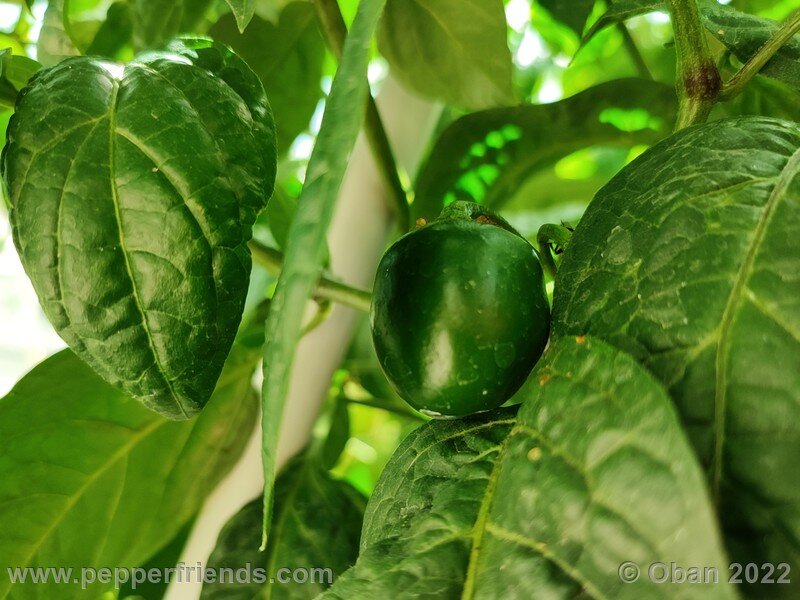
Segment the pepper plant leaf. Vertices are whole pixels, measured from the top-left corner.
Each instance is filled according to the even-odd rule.
[[[444,206],[455,200],[479,202],[495,209],[501,207],[530,176],[579,149],[594,145],[630,147],[639,144],[650,144],[668,134],[676,111],[675,92],[669,85],[637,79],[626,79],[601,84],[556,103],[491,109],[469,114],[456,120],[440,135],[422,168],[417,182],[415,200],[412,207],[417,218],[434,219]]]
[[[236,52],[254,69],[268,93],[278,127],[278,145],[282,154],[286,153],[294,139],[309,128],[311,118],[322,96],[321,80],[325,49],[313,6],[305,2],[291,2],[281,10],[279,21],[274,24],[255,15],[244,33],[240,33],[232,15],[224,15],[208,32],[213,39],[229,45]]]
[[[583,30],[587,20],[592,11],[595,4],[595,0],[538,0],[538,4],[542,6],[557,20],[567,25],[580,36]]]
[[[733,559],[738,562],[787,562],[800,569],[800,482],[795,475],[800,448],[800,175],[800,127],[794,123],[754,117],[718,121],[681,132],[649,150],[623,170],[597,194],[584,215],[566,251],[554,289],[554,331],[558,334],[592,334],[636,356],[668,387],[708,477]]]
[[[256,0],[226,0],[236,20],[236,22],[240,32],[244,32],[254,15],[256,10]]]
[[[434,593],[436,597],[583,598],[735,598],[728,585],[656,584],[643,575],[635,584],[621,581],[619,566],[629,560],[644,569],[653,562],[667,562],[677,556],[691,564],[718,568],[724,576],[728,570],[701,473],[666,393],[635,360],[595,339],[567,337],[554,341],[534,371],[531,385],[517,416],[514,407],[456,421],[431,421],[407,437],[386,467],[367,506],[358,562],[322,598],[416,598]]]
[[[272,512],[272,494],[276,471],[276,457],[281,416],[288,391],[296,346],[300,338],[304,311],[321,271],[326,252],[325,233],[332,219],[340,187],[363,120],[363,108],[369,93],[367,74],[370,57],[370,43],[386,0],[362,0],[345,44],[342,58],[332,84],[318,136],[310,158],[296,214],[289,229],[283,265],[273,298],[269,317],[266,324],[266,342],[264,350],[264,380],[262,388],[262,458],[265,482],[263,544],[267,542]]]
[[[100,596],[114,585],[97,583],[84,590],[76,583],[13,583],[5,567],[72,567],[76,569],[108,567],[132,568],[142,564],[169,543],[195,515],[209,493],[239,457],[255,425],[259,405],[250,381],[259,357],[259,349],[235,347],[207,409],[194,421],[174,422],[159,416],[105,382],[67,349],[34,368],[0,402],[0,437],[4,440],[0,454],[0,519],[5,530],[0,540],[0,598],[76,600]]]
[[[502,0],[388,0],[378,35],[379,49],[390,65],[393,73],[407,86],[415,92],[457,106],[474,110],[514,103],[511,55],[506,41],[507,29]]]
[[[10,194],[12,232],[22,262],[49,320],[70,347],[105,379],[169,418],[187,418],[198,412],[209,399],[240,322],[252,263],[246,246],[256,214],[264,208],[274,185],[276,162],[274,125],[263,87],[244,62],[224,46],[200,39],[185,39],[171,44],[166,52],[147,54],[124,66],[88,57],[75,57],[36,74],[19,98],[9,128],[1,169]]]
[[[208,564],[209,569],[222,569],[261,568],[266,571],[267,583],[214,582],[203,585],[201,600],[248,600],[267,597],[273,600],[313,600],[328,587],[330,582],[353,564],[358,553],[360,531],[366,499],[348,483],[333,479],[314,457],[304,453],[287,464],[276,481],[272,534],[265,553],[260,551],[263,502],[259,499],[247,504],[224,526]],[[279,577],[287,578],[290,569],[310,569],[315,569],[313,581],[280,583]]]

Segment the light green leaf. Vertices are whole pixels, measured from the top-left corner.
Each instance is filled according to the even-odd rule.
[[[631,358],[596,340],[564,338],[553,342],[535,370],[526,400],[515,419],[513,408],[466,419],[428,422],[407,438],[387,466],[368,504],[357,565],[342,576],[323,598],[484,598],[533,599],[613,598],[637,600],[644,598],[732,598],[736,595],[725,585],[655,584],[644,575],[634,584],[620,581],[619,564],[631,560],[644,569],[654,561],[718,567],[722,582],[728,574],[702,476],[664,390]]]
[[[257,403],[250,379],[258,358],[258,351],[240,349],[232,354],[207,409],[194,421],[180,423],[163,419],[100,379],[70,351],[63,351],[34,368],[0,403],[0,439],[4,440],[0,456],[0,519],[4,530],[0,540],[0,565],[16,567],[137,567],[168,543],[197,512],[206,496],[238,458],[256,421]],[[95,597],[111,586],[93,585],[88,592],[73,584],[12,584],[4,567],[0,573],[0,597],[18,600],[52,598],[67,600]]]
[[[312,116],[322,95],[321,81],[325,47],[319,31],[313,6],[306,2],[292,2],[285,7],[281,13],[279,22],[275,25],[256,16],[243,34],[239,33],[236,23],[232,15],[224,15],[209,31],[209,36],[228,45],[246,61],[261,79],[268,93],[278,127],[278,146],[282,154],[287,152],[293,140],[301,133],[307,130]]]
[[[37,59],[44,66],[53,66],[65,58],[81,54],[71,39],[68,27],[69,23],[65,11],[65,0],[50,0],[44,15],[41,29],[37,43]]]
[[[800,127],[793,123],[760,118],[742,118],[715,122],[681,132],[641,155],[598,193],[578,226],[560,268],[554,296],[554,330],[559,333],[590,334],[604,339],[638,357],[669,389],[707,474],[733,559],[738,562],[786,562],[800,570],[800,484],[795,472],[800,451],[800,159]],[[787,588],[770,587],[777,593],[790,593]]]
[[[567,25],[580,36],[583,30],[587,20],[592,11],[595,4],[595,0],[538,0],[538,4],[542,5],[557,20]]]
[[[9,47],[0,51],[0,105],[13,109],[19,91],[26,86],[31,77],[42,67],[40,63],[23,55],[14,55]]]
[[[271,233],[280,248],[284,249],[287,243],[288,235],[292,222],[297,211],[298,203],[297,199],[289,194],[280,186],[276,186],[273,196],[262,218],[263,222],[268,226]]]
[[[580,149],[595,145],[629,146],[652,143],[667,134],[673,121],[676,108],[674,90],[663,84],[635,79],[627,79],[601,84],[567,99],[551,104],[492,109],[467,115],[455,121],[439,137],[419,175],[413,209],[415,217],[436,218],[444,205],[456,200],[472,200],[497,209],[512,198],[522,184],[539,170]]]
[[[165,573],[167,569],[176,567],[185,548],[190,535],[197,520],[192,519],[160,550],[139,567],[145,570],[158,569]],[[170,582],[164,581],[146,581],[141,583],[128,581],[118,592],[118,597],[122,600],[130,600],[134,598],[156,599],[163,600],[166,595]]]
[[[389,63],[393,73],[409,88],[424,96],[442,100],[453,105],[474,110],[514,103],[511,56],[506,42],[507,28],[502,0],[388,0],[378,35],[379,49]]]
[[[289,383],[295,349],[300,337],[304,309],[321,272],[326,247],[325,234],[332,217],[339,189],[364,116],[361,109],[369,92],[367,78],[370,43],[385,0],[361,0],[356,18],[346,41],[343,56],[333,81],[318,137],[309,162],[298,211],[290,229],[283,267],[278,282],[266,328],[266,343],[264,352],[263,417],[263,457],[265,488],[265,508],[264,543],[267,539],[272,509],[272,487],[275,477],[275,460],[280,422]]]
[[[18,101],[3,156],[3,173],[9,192],[13,235],[23,264],[51,323],[75,352],[107,380],[169,418],[187,418],[201,409],[211,394],[240,322],[252,263],[246,246],[256,214],[264,207],[274,185],[275,167],[274,125],[264,91],[256,76],[228,49],[204,40],[185,39],[170,46],[167,53],[152,53],[124,66],[84,57],[73,58],[38,73]]]
[[[160,45],[180,32],[180,26],[183,15],[183,0],[130,0],[130,5],[133,18],[133,34],[134,46],[137,50],[154,48]]]
[[[656,11],[666,11],[666,4],[661,0],[615,0],[606,10],[592,25],[586,32],[582,40],[582,45],[584,45],[600,31],[605,28],[616,23],[620,23],[637,16]]]
[[[254,600],[258,599],[283,600],[311,600],[328,588],[327,575],[332,580],[340,575],[354,563],[358,553],[359,537],[366,499],[346,482],[335,480],[314,461],[304,454],[290,462],[284,469],[275,484],[275,507],[272,530],[266,552],[259,552],[263,504],[259,499],[247,505],[228,522],[217,540],[217,545],[208,562],[208,567],[213,569],[230,568],[236,570],[250,566],[265,569],[268,580],[286,576],[297,568],[314,569],[315,580],[302,583],[216,583],[203,585],[201,600]]]
[[[214,0],[128,0],[130,6],[133,28],[133,42],[136,50],[152,49],[160,47],[167,41],[179,34],[193,33],[212,4]]]
[[[256,0],[226,0],[236,20],[240,32],[244,32],[254,15],[256,8]]]

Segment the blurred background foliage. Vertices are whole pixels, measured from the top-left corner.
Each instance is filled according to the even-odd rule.
[[[668,15],[658,10],[601,28],[588,39],[585,35],[611,6],[610,1],[506,0],[503,13],[487,10],[484,30],[460,32],[476,52],[474,68],[455,55],[447,57],[452,78],[430,86],[423,41],[415,39],[415,14],[402,8],[404,0],[390,0],[368,74],[375,95],[390,71],[415,93],[426,93],[441,106],[441,118],[419,173],[404,174],[415,190],[414,215],[431,219],[449,200],[467,198],[491,204],[531,240],[543,223],[576,222],[596,191],[623,166],[671,130],[674,116],[675,58]],[[280,249],[285,241],[337,62],[326,48],[313,4],[302,0],[258,0],[251,24],[241,33],[226,1],[221,0],[4,0],[0,4],[0,78],[0,130],[4,131],[15,96],[39,62],[46,66],[72,54],[94,54],[122,62],[181,33],[205,34],[227,43],[245,58],[266,85],[279,128],[279,183],[269,207],[256,226],[255,236],[261,242]],[[325,439],[334,474],[350,482],[367,495],[400,439],[425,420],[399,400],[381,374],[371,346],[365,317],[347,358],[336,375],[316,434]],[[0,313],[4,330],[0,338],[0,396],[27,368],[63,345],[47,325],[14,253],[4,204],[0,206]],[[798,89],[784,82],[760,77],[738,99],[717,108],[712,118],[755,113],[800,120]],[[800,5],[800,0],[733,0],[721,3],[768,19],[781,20]],[[274,274],[255,268],[251,307],[274,287]],[[724,75],[741,64],[719,41],[712,42]],[[339,1],[348,24],[355,14],[357,0]],[[441,32],[420,29],[420,36],[438,36]],[[472,70],[483,69],[480,80]]]

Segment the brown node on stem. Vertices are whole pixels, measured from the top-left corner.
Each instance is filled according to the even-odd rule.
[[[475,222],[476,222],[480,224],[488,224],[492,225],[499,226],[499,223],[498,223],[486,215],[482,214],[475,218]]]
[[[704,100],[713,100],[717,98],[722,86],[722,81],[717,67],[713,63],[703,65],[698,69],[688,73],[684,79],[684,87],[688,96],[692,98],[696,98]]]
[[[415,228],[420,228],[426,225],[427,225],[427,220],[424,218],[418,218],[415,223]]]

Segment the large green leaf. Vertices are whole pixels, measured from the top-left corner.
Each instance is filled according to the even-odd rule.
[[[188,39],[172,44],[166,53],[151,53],[123,67],[87,57],[72,58],[37,74],[19,97],[3,156],[3,173],[9,192],[13,233],[20,257],[50,321],[72,349],[104,378],[170,418],[186,418],[200,410],[210,396],[238,327],[248,286],[251,260],[246,246],[256,214],[265,206],[274,184],[276,152],[272,116],[261,83],[240,59],[221,45]]]
[[[26,584],[12,585],[5,567],[136,567],[170,541],[198,511],[207,494],[237,460],[255,424],[258,405],[250,377],[256,365],[260,351],[236,347],[223,373],[216,391],[203,414],[189,423],[165,420],[99,378],[68,349],[34,368],[0,403],[0,520],[4,528],[0,541],[0,598],[69,600],[98,597],[104,587],[99,584],[84,592],[78,585]]]
[[[800,128],[796,124],[760,118],[743,118],[716,122],[679,133],[639,157],[597,194],[577,229],[559,271],[554,297],[554,327],[556,332],[596,335],[633,354],[668,386],[709,478],[733,558],[742,562],[790,562],[800,570],[800,484],[795,471],[800,450],[800,176]],[[776,593],[787,589],[781,586],[771,586]]]
[[[266,327],[266,343],[264,353],[264,381],[262,389],[262,455],[265,485],[264,543],[271,523],[272,494],[279,429],[292,369],[295,350],[300,337],[305,306],[321,273],[326,247],[325,233],[332,219],[337,197],[363,118],[362,108],[369,92],[367,74],[370,56],[370,44],[385,0],[361,0],[355,20],[347,37],[341,62],[333,81],[315,146],[311,155],[297,212],[289,231],[283,266],[277,285]]]
[[[442,100],[453,105],[470,109],[478,109],[514,103],[511,56],[506,42],[507,28],[502,0],[388,0],[378,36],[379,49],[391,66],[393,74],[412,90],[424,96]]]
[[[278,145],[281,152],[285,153],[297,135],[308,129],[311,118],[322,95],[321,81],[325,47],[319,31],[313,6],[306,2],[291,2],[281,12],[279,22],[275,25],[256,16],[243,34],[239,32],[235,19],[230,13],[221,18],[208,32],[214,39],[227,44],[247,62],[260,78],[268,92],[278,127]]]
[[[267,580],[278,583],[239,582],[204,584],[201,600],[313,599],[327,588],[329,581],[341,574],[354,563],[358,552],[360,531],[366,500],[346,482],[334,480],[313,457],[304,454],[289,463],[276,481],[272,533],[265,553],[260,551],[263,504],[260,500],[250,503],[232,518],[221,532],[216,547],[209,560],[208,567],[237,569],[251,567],[264,569]],[[285,579],[296,569],[320,569],[314,575],[314,580],[303,583],[278,581],[279,577]]]
[[[554,598],[730,598],[734,595],[726,585],[653,584],[644,573],[649,563],[660,562],[718,567],[723,582],[727,573],[702,475],[664,390],[631,358],[596,340],[564,338],[553,342],[534,372],[526,399],[515,420],[513,408],[457,421],[432,421],[407,438],[387,466],[368,504],[357,565],[342,576],[323,598]],[[631,560],[644,571],[638,582],[629,584],[620,581],[619,566]]]
[[[419,175],[413,207],[415,216],[430,219],[438,215],[444,205],[455,200],[472,200],[496,208],[510,200],[521,185],[537,171],[578,150],[593,145],[610,145],[629,146],[652,143],[670,131],[676,108],[674,91],[667,85],[636,79],[626,79],[602,84],[556,103],[492,109],[466,115],[452,123],[439,137]]]

